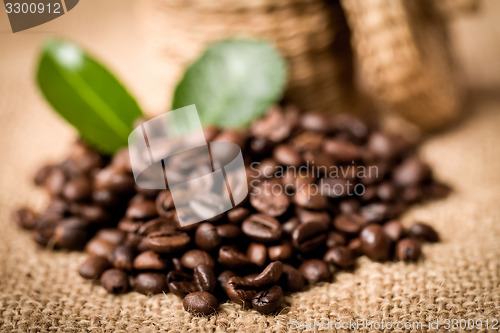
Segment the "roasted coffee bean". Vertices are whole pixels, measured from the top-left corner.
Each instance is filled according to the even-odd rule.
[[[163,257],[159,254],[155,252],[151,251],[145,251],[136,256],[133,262],[133,268],[140,271],[147,270],[165,270],[169,267],[169,263],[168,259]]]
[[[97,238],[102,239],[106,241],[116,245],[121,244],[125,241],[127,237],[127,233],[124,231],[119,229],[113,228],[106,228],[99,230],[94,237]]]
[[[219,274],[218,278],[217,276],[217,281],[220,287],[223,291],[226,291],[226,288],[228,280],[232,277],[237,275],[236,273],[230,270],[226,270]]]
[[[119,294],[127,292],[129,289],[129,282],[127,274],[123,271],[119,269],[113,268],[104,271],[100,279],[101,284],[109,293]]]
[[[325,281],[330,281],[331,277],[331,274],[325,262],[319,259],[310,259],[305,261],[300,265],[299,269],[309,284],[314,284],[318,282]]]
[[[195,243],[200,249],[207,250],[211,250],[216,248],[220,245],[222,240],[217,231],[216,227],[209,223],[202,223],[197,227],[195,234]]]
[[[101,223],[103,224],[109,221],[111,217],[107,211],[101,207],[93,205],[81,205],[76,207],[76,214],[81,216],[84,219],[91,223],[97,223],[95,224]]]
[[[171,219],[163,217],[158,217],[145,223],[140,225],[138,229],[134,232],[142,236],[146,236],[153,233],[160,232],[164,232],[168,233],[173,232],[176,226],[175,222]]]
[[[195,249],[186,252],[182,255],[181,259],[181,263],[183,267],[193,270],[200,265],[207,265],[213,268],[215,263],[212,257],[205,251]]]
[[[290,204],[289,198],[284,192],[280,183],[272,181],[264,181],[257,186],[253,187],[252,192],[250,195],[250,202],[253,207],[258,211],[265,214],[272,216],[279,216],[286,212]]]
[[[324,209],[327,205],[327,197],[323,196],[320,192],[317,187],[302,186],[298,188],[293,197],[294,203],[299,206],[304,208],[317,210]]]
[[[404,229],[402,225],[399,221],[393,220],[389,221],[383,225],[384,232],[385,232],[390,239],[394,242],[398,241],[399,239],[403,237],[404,233]]]
[[[217,311],[219,307],[219,302],[215,296],[208,292],[204,291],[198,291],[192,293],[185,296],[183,302],[183,306],[185,310],[195,315],[209,315]]]
[[[213,268],[210,266],[202,264],[194,268],[193,274],[194,282],[198,289],[198,290],[212,292],[214,291],[216,286],[217,282]]]
[[[361,155],[361,151],[360,151],[359,147],[351,143],[345,141],[334,139],[326,139],[323,144],[323,149],[325,153],[331,155],[336,161],[349,162],[359,159]]]
[[[368,221],[362,216],[357,214],[342,214],[335,217],[333,222],[334,228],[339,231],[350,235],[354,235],[358,233],[361,229]]]
[[[80,201],[88,199],[92,193],[92,188],[90,183],[88,179],[84,177],[80,177],[73,179],[66,183],[63,190],[63,195],[67,200],[72,201]]]
[[[293,127],[294,119],[297,116],[280,112],[277,107],[272,107],[267,115],[253,123],[251,127],[251,132],[254,136],[259,137],[265,138],[277,143],[282,141],[288,137]]]
[[[267,155],[271,150],[274,146],[274,142],[268,139],[260,137],[255,137],[250,140],[249,144],[249,148],[252,153],[258,156]]]
[[[86,244],[85,249],[85,251],[90,254],[92,255],[99,256],[106,258],[111,261],[112,261],[112,253],[114,249],[116,246],[116,244],[111,243],[103,239],[97,238],[93,238]]]
[[[217,135],[213,140],[213,142],[230,142],[235,144],[239,146],[243,149],[247,140],[248,136],[246,132],[242,130],[238,129],[226,129]]]
[[[328,212],[324,211],[312,211],[310,210],[297,207],[295,211],[295,212],[299,219],[301,224],[304,224],[312,222],[317,222],[322,224],[326,227],[324,228],[329,228],[332,220]]]
[[[232,268],[245,267],[250,266],[253,264],[246,255],[238,251],[234,248],[230,246],[222,246],[219,250],[218,260],[221,265],[225,267]]]
[[[247,308],[251,307],[252,302],[253,298],[257,293],[257,291],[251,282],[244,278],[235,276],[230,278],[227,283],[226,288],[226,292],[231,301],[240,305]]]
[[[375,132],[370,137],[368,141],[367,146],[370,152],[374,154],[375,157],[385,159],[392,159],[397,153],[397,148],[389,136],[383,133]]]
[[[318,132],[323,133],[328,132],[332,129],[330,119],[326,115],[319,113],[309,112],[303,114],[300,119],[300,125],[303,129],[308,130],[314,132]]]
[[[323,178],[319,180],[318,186],[320,187],[320,193],[334,199],[348,197],[350,193],[354,193],[355,187],[355,182],[344,178]]]
[[[261,267],[264,266],[267,260],[267,249],[265,245],[258,243],[252,242],[254,243],[250,243],[247,249],[247,253],[246,254],[249,260],[257,266]]]
[[[166,280],[166,276],[163,274],[151,272],[144,272],[146,273],[141,273],[137,275],[134,281],[134,290],[145,295],[149,295],[156,294],[160,293],[168,289]]]
[[[249,209],[248,209],[244,207],[240,207],[230,210],[227,214],[228,222],[237,224],[242,222],[250,213]]]
[[[291,258],[293,254],[293,249],[291,245],[288,241],[284,241],[283,243],[279,245],[271,246],[268,248],[268,256],[271,261],[285,261]]]
[[[169,230],[161,231],[154,232],[149,234],[146,238],[146,243],[149,248],[154,251],[160,253],[171,253],[178,252],[183,249],[188,245],[190,241],[190,237],[187,233],[180,231],[176,231],[174,228]]]
[[[217,233],[221,239],[233,239],[238,238],[241,234],[241,230],[240,226],[232,224],[221,224],[223,225],[219,225],[216,227]]]
[[[283,269],[283,265],[280,261],[276,261],[271,263],[259,274],[250,280],[254,287],[260,288],[274,284],[280,279]]]
[[[297,135],[296,137],[292,138],[291,143],[297,150],[302,152],[307,151],[316,151],[320,149],[324,138],[323,134],[311,132],[307,131]]]
[[[429,166],[420,160],[416,157],[410,157],[405,160],[398,166],[394,169],[393,174],[393,178],[395,183],[399,186],[403,187],[418,184],[426,180],[431,176],[431,172]]]
[[[351,140],[359,142],[364,142],[370,133],[370,130],[367,124],[362,121],[358,118],[352,115],[348,114],[338,114],[333,117],[331,124],[334,130],[339,132],[339,134],[342,134]]]
[[[281,279],[283,287],[287,290],[293,292],[302,290],[305,284],[305,279],[301,271],[292,266],[288,264],[283,264]]]
[[[349,214],[356,213],[359,211],[361,204],[360,206],[360,202],[354,199],[345,199],[347,200],[343,200],[339,205],[340,212],[344,214]]]
[[[283,300],[283,292],[281,286],[275,285],[269,289],[262,291],[255,295],[252,301],[252,307],[262,314],[269,314],[276,311],[281,308]]]
[[[424,193],[423,189],[418,185],[413,185],[415,186],[407,186],[402,189],[402,193],[401,196],[403,200],[407,203],[414,203],[419,201],[423,199]]]
[[[337,246],[329,249],[325,254],[323,258],[325,262],[333,264],[339,267],[344,268],[352,267],[355,262],[355,256],[349,248],[342,246]]]
[[[34,177],[34,182],[37,186],[41,186],[44,184],[50,173],[54,167],[53,165],[46,165],[37,170],[37,171]]]
[[[390,208],[387,204],[381,203],[372,203],[361,208],[360,213],[368,222],[373,223],[379,223],[384,221],[391,217],[391,213]]]
[[[422,241],[432,242],[436,242],[439,241],[439,237],[436,231],[430,226],[424,223],[414,223],[410,228],[408,232],[408,233],[410,237],[418,239]]]
[[[377,186],[377,195],[380,200],[387,201],[391,201],[395,200],[398,194],[396,188],[392,183],[388,182],[385,182]]]
[[[298,172],[294,169],[287,169],[287,170],[281,180],[282,185],[286,188],[284,189],[290,193],[295,190],[300,189],[304,187],[312,186],[315,182],[315,177],[304,172],[305,173]]]
[[[301,252],[305,253],[310,252],[321,246],[325,244],[326,238],[326,232],[327,230],[323,224],[318,222],[312,222],[300,225],[293,231],[292,236],[292,243],[295,249]]]
[[[118,222],[117,228],[129,234],[126,236],[130,236],[130,234],[138,235],[138,231],[140,227],[145,223],[141,221],[134,221],[127,219],[123,219]]]
[[[252,239],[259,242],[266,243],[270,243],[278,241],[281,237],[281,226],[278,220],[270,216],[262,214],[254,214],[245,219],[242,225],[242,229],[243,233]]]
[[[54,235],[54,231],[55,227],[53,226],[46,226],[48,227],[43,226],[36,229],[34,231],[32,235],[33,240],[37,243],[42,246],[46,246],[50,244],[49,243],[53,244]]]
[[[102,169],[96,174],[94,184],[96,189],[107,189],[116,194],[126,196],[133,193],[135,186],[135,182],[133,176],[129,173],[122,172],[119,170],[109,167]]]
[[[292,217],[292,218],[288,220],[284,223],[281,226],[282,232],[287,235],[291,235],[293,231],[300,223],[299,219],[296,217]]]
[[[273,152],[273,156],[276,161],[281,165],[298,167],[303,163],[302,158],[298,151],[297,151],[291,146],[287,144],[281,144],[276,147]]]
[[[256,174],[257,177],[270,178],[272,178],[274,175],[279,169],[279,167],[278,162],[273,159],[269,158],[260,162],[260,164],[254,169],[258,170]]]
[[[352,239],[351,239],[347,245],[347,246],[352,252],[355,256],[359,256],[363,254],[362,248],[362,244],[360,238],[354,238]]]
[[[341,246],[346,244],[346,237],[342,234],[338,232],[333,231],[329,231],[327,235],[327,237],[326,244],[328,248],[331,248],[337,246]]]
[[[36,214],[30,209],[25,207],[17,210],[12,214],[12,218],[15,223],[22,228],[27,229],[33,229],[35,226],[37,221],[36,220]]]
[[[84,247],[88,237],[88,223],[81,219],[76,217],[72,217],[61,221],[57,226],[54,231],[54,236],[55,244],[59,247],[69,249],[81,249]]]
[[[126,245],[118,245],[113,251],[111,255],[111,261],[114,267],[126,271],[132,271],[133,267],[133,264],[135,256],[135,251],[130,247]]]
[[[101,276],[104,271],[110,267],[109,261],[105,258],[91,255],[82,263],[79,269],[79,274],[83,277],[87,279],[98,280]]]
[[[384,229],[379,225],[374,224],[370,224],[363,229],[360,234],[361,246],[363,253],[373,260],[378,261],[383,261],[388,259],[389,257],[391,245],[391,241],[384,231]]]
[[[421,247],[419,241],[411,238],[403,238],[397,242],[395,250],[395,255],[397,259],[405,261],[413,261],[418,259],[421,255]]]
[[[196,286],[192,280],[192,276],[184,272],[175,270],[167,273],[167,282],[169,291],[174,294],[180,297],[183,297],[188,294],[196,291]]]
[[[157,216],[157,214],[155,202],[147,200],[143,200],[137,202],[131,203],[126,212],[126,217],[133,220],[148,220],[153,218]]]
[[[125,147],[126,148],[122,148],[116,152],[112,159],[111,164],[111,165],[114,170],[118,172],[131,173],[132,169],[130,159],[129,150]]]
[[[50,170],[50,171],[45,180],[44,185],[49,194],[54,197],[61,195],[63,191],[67,178],[66,173],[61,169],[63,168],[55,167]]]
[[[162,190],[158,195],[155,202],[157,211],[160,216],[166,216],[168,211],[174,208],[174,202],[170,190]]]

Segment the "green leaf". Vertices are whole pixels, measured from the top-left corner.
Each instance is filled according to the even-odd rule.
[[[133,123],[142,113],[137,103],[120,82],[101,64],[75,45],[71,43],[60,41],[50,41],[44,45],[37,71],[37,81],[40,89],[47,100],[58,113],[78,130],[82,138],[103,152],[108,153],[113,153],[119,148],[127,145],[129,135],[133,128]]]
[[[177,109],[195,103],[203,125],[210,125],[214,124],[223,127],[242,127],[248,125],[251,121],[260,116],[267,110],[269,106],[277,102],[282,96],[286,80],[286,69],[285,62],[280,54],[267,42],[254,40],[226,40],[211,45],[200,58],[189,67],[184,76],[176,88],[172,108]]]

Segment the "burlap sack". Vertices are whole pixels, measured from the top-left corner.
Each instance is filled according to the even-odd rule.
[[[68,15],[30,33],[14,35],[6,33],[0,35],[0,223],[0,331],[123,332],[171,331],[176,332],[233,332],[294,331],[295,320],[305,323],[329,319],[333,324],[359,320],[378,322],[440,322],[441,332],[449,332],[444,325],[447,319],[474,319],[491,320],[500,318],[500,212],[498,205],[500,198],[500,154],[499,147],[500,100],[476,104],[467,122],[426,142],[422,148],[422,157],[430,162],[438,178],[451,184],[456,190],[449,198],[416,207],[403,218],[406,225],[418,219],[432,223],[443,237],[442,243],[424,246],[424,259],[416,264],[394,263],[374,263],[362,257],[356,271],[338,273],[332,282],[314,287],[286,298],[287,306],[278,316],[263,316],[254,311],[246,311],[233,304],[222,304],[219,314],[205,318],[197,318],[184,311],[180,300],[171,294],[148,297],[133,292],[122,296],[109,295],[100,287],[80,278],[76,271],[84,256],[80,253],[54,252],[37,247],[26,233],[13,226],[9,218],[12,208],[26,204],[40,210],[48,199],[32,185],[30,177],[42,162],[62,158],[76,134],[51,111],[42,100],[33,83],[36,53],[48,30],[62,34],[90,48],[113,68],[149,110],[162,110],[168,104],[158,96],[169,89],[161,62],[154,62],[141,50],[133,47],[142,44],[131,21],[130,0],[88,1],[83,2]],[[0,29],[8,30],[4,16],[0,14]],[[413,332],[427,331],[427,326],[414,327]],[[357,331],[384,331],[373,327]]]
[[[138,15],[147,45],[161,60],[169,64],[178,74],[176,79],[180,79],[181,72],[190,62],[195,60],[211,42],[228,38],[240,37],[261,38],[272,42],[286,58],[289,66],[289,79],[286,96],[287,100],[299,106],[306,111],[311,110],[333,112],[346,109],[349,104],[351,110],[355,94],[353,83],[353,64],[349,32],[339,1],[309,0],[293,0],[227,1],[214,1],[194,0],[190,1],[168,0],[143,0],[136,3]]]

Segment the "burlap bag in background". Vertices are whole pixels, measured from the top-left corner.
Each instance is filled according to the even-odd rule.
[[[313,322],[325,318],[338,322],[360,319],[381,322],[423,322],[450,319],[500,319],[500,175],[499,126],[500,122],[498,85],[490,89],[496,93],[491,97],[480,96],[469,110],[470,116],[456,127],[429,140],[422,147],[421,154],[432,166],[438,178],[452,185],[456,190],[449,198],[416,207],[403,217],[406,225],[418,219],[432,223],[443,237],[442,243],[424,246],[424,259],[417,263],[374,263],[362,257],[356,271],[337,273],[333,282],[313,287],[286,298],[287,306],[278,316],[263,316],[254,311],[246,311],[233,304],[223,304],[218,315],[202,318],[195,317],[184,311],[180,300],[171,294],[148,297],[133,292],[120,296],[109,295],[102,288],[78,277],[77,268],[84,257],[82,253],[54,252],[36,247],[27,234],[11,224],[9,214],[16,206],[27,204],[40,210],[48,199],[31,184],[30,176],[42,162],[63,157],[75,135],[74,131],[52,113],[40,97],[33,83],[33,75],[40,42],[50,33],[66,36],[91,49],[121,77],[147,111],[157,113],[167,108],[168,72],[161,63],[147,56],[132,23],[131,0],[96,1],[83,1],[68,14],[31,32],[11,34],[4,15],[0,15],[0,159],[0,320],[0,331],[59,331],[70,332],[93,331],[172,331],[195,332],[199,331],[234,332],[287,331],[292,320]],[[499,78],[498,66],[485,64],[473,57],[473,71]],[[489,22],[497,23],[491,31],[500,31],[492,9]],[[500,54],[500,50],[488,49],[488,55]],[[498,1],[490,4],[498,10]],[[424,327],[413,332],[427,331]],[[486,51],[479,51],[474,55],[478,56]]]

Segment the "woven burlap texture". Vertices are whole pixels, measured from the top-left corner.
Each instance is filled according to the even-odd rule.
[[[500,319],[500,208],[500,154],[499,147],[500,101],[476,105],[468,118],[460,125],[427,141],[421,149],[421,156],[431,164],[438,178],[451,184],[455,190],[449,198],[416,207],[403,218],[405,224],[420,220],[432,223],[443,237],[442,243],[423,246],[424,259],[417,263],[374,263],[362,257],[355,272],[336,273],[333,282],[316,286],[286,298],[287,307],[278,316],[263,316],[254,311],[246,311],[233,304],[223,304],[218,315],[199,319],[184,311],[180,300],[171,294],[148,297],[133,292],[122,296],[109,295],[102,288],[79,277],[77,267],[84,258],[82,253],[54,252],[38,248],[26,233],[13,226],[8,216],[15,207],[26,204],[41,210],[48,199],[31,184],[31,175],[44,161],[62,159],[76,134],[50,110],[36,90],[33,81],[36,52],[46,32],[56,32],[70,37],[87,46],[114,69],[137,96],[146,109],[159,112],[167,106],[169,78],[159,62],[144,55],[140,49],[132,46],[139,43],[133,27],[127,24],[130,17],[125,0],[104,2],[88,0],[79,4],[71,13],[30,33],[1,35],[0,66],[0,223],[0,331],[59,331],[70,332],[93,331],[115,331],[238,332],[287,331],[292,320],[313,322],[325,318],[338,322],[360,319],[391,322],[423,322],[450,319]],[[0,28],[9,31],[2,15],[0,19]],[[93,17],[93,24],[88,24],[88,17]],[[108,27],[122,27],[111,32]]]

